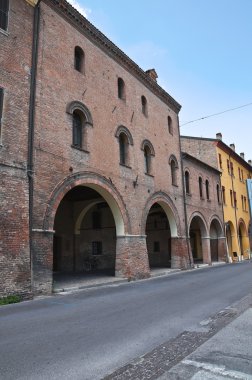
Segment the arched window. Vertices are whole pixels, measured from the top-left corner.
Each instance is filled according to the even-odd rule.
[[[132,136],[130,132],[125,126],[121,125],[116,129],[115,136],[118,140],[119,146],[120,163],[121,165],[130,166],[130,156],[129,152],[130,148],[130,145],[133,145],[133,140]]]
[[[199,188],[200,198],[203,198],[203,190],[202,183],[202,179],[203,178],[199,177]]]
[[[220,188],[218,183],[216,186],[217,200],[219,204],[220,202]]]
[[[147,118],[148,114],[147,103],[147,100],[144,95],[143,97],[142,95],[141,100],[142,108],[142,112]]]
[[[125,84],[122,78],[118,78],[118,98],[124,100],[126,99],[125,86]]]
[[[141,145],[141,148],[144,154],[144,164],[145,174],[153,175],[152,174],[152,159],[155,155],[155,152],[153,146],[149,140],[144,140]]]
[[[167,119],[168,123],[168,130],[171,135],[173,135],[173,127],[172,120],[170,116],[169,115]]]
[[[186,194],[190,194],[190,176],[188,171],[185,171],[185,186]]]
[[[84,73],[84,53],[82,49],[78,46],[75,47],[74,65],[75,69],[80,72],[83,73]]]
[[[209,190],[209,182],[207,179],[205,183],[206,189],[206,197],[208,201],[210,199]]]
[[[144,156],[145,168],[145,172],[146,174],[150,174],[151,172],[151,152],[149,146],[145,145],[144,150]]]
[[[73,114],[73,146],[77,147],[78,148],[82,148],[83,146],[83,117],[80,112],[76,111],[74,111]]]
[[[9,4],[9,0],[1,0],[0,3],[0,29],[4,30],[6,31],[8,27],[8,22]]]
[[[128,165],[128,150],[129,144],[127,136],[123,133],[122,132],[119,136],[119,142],[120,160],[120,164],[124,165]]]
[[[175,160],[172,159],[170,163],[171,169],[172,185],[178,186],[177,185],[177,166]]]
[[[172,185],[177,186],[177,177],[178,165],[176,157],[173,155],[171,155],[169,159],[170,169],[171,167],[171,173]]]

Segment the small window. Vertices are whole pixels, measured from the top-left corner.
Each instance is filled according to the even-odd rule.
[[[247,211],[247,200],[245,196],[244,197],[244,211]]]
[[[200,198],[203,199],[203,192],[202,179],[203,178],[199,177],[199,190]]]
[[[245,196],[241,195],[242,209],[244,212],[244,197]]]
[[[142,108],[142,112],[147,118],[148,114],[147,105],[147,101],[145,97],[146,96],[142,96],[141,98]]]
[[[3,104],[4,92],[3,88],[0,88],[0,140],[1,138],[2,133],[1,129],[3,128],[1,128],[2,122],[3,108]]]
[[[119,136],[119,142],[120,160],[120,164],[124,165],[128,165],[128,154],[129,144],[127,136],[123,133],[122,132]]]
[[[205,183],[206,189],[206,197],[208,201],[210,199],[209,188],[209,182],[207,179]]]
[[[118,78],[118,98],[124,100],[126,99],[125,88],[125,84],[122,78]]]
[[[225,188],[226,187],[222,186],[222,199],[224,204],[226,204],[226,197],[225,192]]]
[[[160,242],[158,241],[154,241],[154,252],[160,252]]]
[[[173,158],[170,162],[171,169],[172,185],[177,186],[177,168],[178,168],[176,163],[174,159]]]
[[[234,173],[233,162],[230,162],[230,170],[231,174],[230,172],[231,176],[234,176]]]
[[[168,130],[171,135],[173,135],[173,125],[172,120],[170,116],[168,116],[167,120],[168,118]]]
[[[234,207],[233,196],[233,192],[234,191],[230,190],[230,198],[231,206]]]
[[[219,155],[219,166],[221,170],[222,168],[222,157],[220,153]]]
[[[145,145],[144,150],[144,154],[145,168],[145,172],[146,174],[150,174],[151,172],[151,152],[149,146]]]
[[[185,171],[185,186],[186,194],[190,194],[190,176],[188,171]]]
[[[74,66],[76,68],[74,69],[82,73],[84,73],[84,53],[82,49],[80,47],[76,46],[75,49]]]
[[[234,207],[237,208],[237,198],[235,190],[233,193],[234,201]]]
[[[74,146],[81,149],[83,146],[83,119],[81,113],[77,112],[79,111],[74,111],[73,114],[73,146]]]
[[[216,187],[217,199],[218,203],[220,203],[220,188],[218,183]]]
[[[230,162],[227,158],[227,166],[228,172],[230,175]]]
[[[102,255],[102,241],[93,241],[92,244],[92,255]]]
[[[0,29],[7,31],[8,26],[8,22],[9,4],[9,0],[1,0],[0,3]]]
[[[92,214],[92,225],[93,229],[101,229],[101,213],[97,211],[94,211]]]

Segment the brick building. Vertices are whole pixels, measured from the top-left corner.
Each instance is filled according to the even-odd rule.
[[[190,245],[192,253],[192,259],[195,264],[202,262],[209,264],[218,261],[226,261],[226,256],[227,252],[223,214],[223,209],[221,197],[220,171],[215,168],[196,158],[192,154],[195,152],[185,152],[186,145],[183,136],[181,142],[185,190],[185,198],[188,234],[190,237]]]
[[[249,211],[248,198],[248,191],[246,187],[246,179],[250,179],[252,175],[251,161],[247,162],[245,160],[244,153],[236,154],[234,143],[229,146],[223,142],[221,133],[217,133],[216,139],[185,136],[181,136],[183,150],[190,153],[199,160],[203,161],[221,172],[221,190],[221,194],[225,226],[225,233],[227,240],[228,255],[231,260],[240,260],[249,258],[250,249],[249,234],[251,219]]]
[[[0,85],[3,99],[0,154],[1,184],[1,271],[5,275],[1,277],[0,294],[17,293],[51,293],[54,272],[85,272],[85,266],[89,264],[96,270],[132,279],[149,277],[151,267],[187,268],[191,263],[185,223],[185,210],[178,121],[180,105],[158,85],[155,69],[144,72],[127,56],[69,4],[64,0],[9,0],[5,13],[6,26],[0,29],[1,60]]]

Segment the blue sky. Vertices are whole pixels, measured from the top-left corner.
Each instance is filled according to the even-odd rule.
[[[252,50],[251,46],[252,32],[252,0],[246,0],[144,0],[129,0],[125,1],[107,0],[70,0],[76,8],[81,7],[87,18],[131,58],[144,70],[155,68],[158,74],[158,83],[183,106],[180,115],[180,124],[229,109],[252,103]],[[252,105],[243,108],[204,120],[186,125],[181,127],[181,134],[186,135],[209,137],[215,137],[216,132],[222,132],[225,144],[235,143],[237,153],[245,152],[245,160],[252,159],[251,145],[252,141]]]

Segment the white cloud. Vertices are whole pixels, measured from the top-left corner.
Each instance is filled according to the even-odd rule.
[[[69,3],[80,13],[85,17],[88,18],[88,17],[91,12],[91,10],[86,8],[81,5],[80,4],[77,0],[68,0]]]

